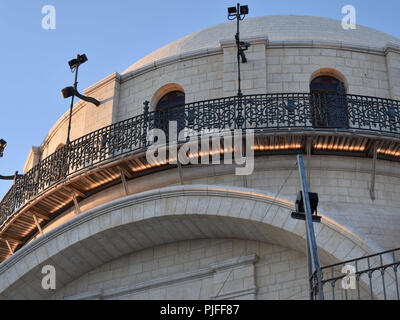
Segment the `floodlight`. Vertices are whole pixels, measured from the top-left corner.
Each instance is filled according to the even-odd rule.
[[[71,97],[74,95],[74,88],[70,86],[65,88],[61,91],[62,93],[62,95],[64,99]]]
[[[309,197],[311,208],[311,212],[312,214],[316,214],[319,201],[318,194],[316,193],[309,192]],[[305,212],[304,206],[303,195],[302,191],[301,190],[298,194],[295,204],[296,206],[296,210],[299,212]]]
[[[249,13],[249,9],[247,5],[243,5],[245,6],[240,6],[240,14],[243,15],[247,15]]]
[[[71,69],[72,70],[79,66],[80,65],[88,61],[86,54],[81,54],[83,55],[78,55],[77,58],[70,60],[68,63]]]
[[[238,13],[237,12],[237,8],[235,7],[229,7],[228,10],[228,14],[231,15]]]
[[[97,106],[101,105],[100,104],[100,102],[94,98],[85,96],[79,93],[75,88],[70,86],[70,87],[63,88],[61,92],[64,99],[71,97],[76,96],[82,100],[86,101],[87,102],[95,104]]]

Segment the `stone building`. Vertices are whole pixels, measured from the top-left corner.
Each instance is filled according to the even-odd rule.
[[[400,247],[400,39],[360,25],[356,30],[343,30],[340,21],[309,16],[269,16],[244,20],[241,25],[241,37],[252,45],[246,53],[249,62],[242,64],[242,110],[238,109],[236,47],[234,40],[235,24],[227,23],[201,30],[169,44],[150,54],[120,73],[114,73],[87,88],[84,93],[101,101],[99,108],[80,100],[75,106],[72,117],[71,146],[64,146],[68,124],[68,112],[56,123],[40,146],[32,148],[25,165],[25,175],[17,181],[1,202],[0,255],[0,299],[309,299],[309,292],[304,221],[291,219],[291,214],[300,185],[295,155],[303,152],[311,191],[318,193],[321,223],[315,225],[317,242],[323,273],[325,298],[353,298],[398,299],[398,250],[381,253]],[[203,165],[148,164],[146,154],[148,129],[162,127],[170,119],[178,120],[178,126],[199,130],[206,128],[255,129],[254,172],[247,176],[235,175],[235,164]],[[345,290],[339,281],[329,281],[330,277],[341,276],[344,260],[359,272],[356,288]],[[41,285],[44,265],[55,266],[57,290],[44,290]],[[240,113],[244,123],[236,122]],[[233,152],[225,149],[218,154]]]

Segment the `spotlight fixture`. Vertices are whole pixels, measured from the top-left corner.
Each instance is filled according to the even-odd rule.
[[[229,15],[233,15],[237,13],[237,8],[235,7],[229,7],[228,9],[228,13]]]
[[[228,7],[228,18],[229,20],[233,20],[237,18],[240,20],[243,20],[245,15],[249,14],[249,7],[246,5],[241,6],[240,4],[236,4],[238,5],[235,7]],[[242,16],[244,17],[241,17]]]
[[[241,15],[245,15],[249,14],[249,9],[247,5],[242,5],[244,6],[240,6],[240,13]]]
[[[292,218],[298,219],[301,220],[305,220],[305,211],[304,204],[303,195],[302,191],[299,191],[295,204],[296,212],[292,212]],[[316,193],[309,192],[309,197],[311,208],[312,218],[313,222],[319,222],[321,221],[321,217],[317,215],[317,209],[319,201],[318,194]]]
[[[83,55],[78,55],[77,58],[70,60],[68,63],[72,71],[73,70],[75,69],[79,66],[84,63],[88,61],[86,54],[81,54]]]
[[[0,139],[0,158],[3,157],[3,153],[5,148],[7,144],[7,142],[5,141],[6,140]]]
[[[79,93],[74,87],[70,86],[65,88],[61,91],[61,92],[64,99],[71,97],[76,96],[82,100],[86,101],[87,102],[95,104],[97,106],[101,105],[100,104],[100,102],[94,98],[85,96]]]

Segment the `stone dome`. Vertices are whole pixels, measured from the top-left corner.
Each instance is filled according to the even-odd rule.
[[[347,30],[343,29],[340,20],[309,16],[293,15],[275,15],[273,16],[268,16],[245,19],[241,24],[241,35],[243,39],[264,36],[268,37],[269,41],[306,40],[321,41],[340,42],[344,44],[349,44],[375,48],[384,48],[388,43],[400,45],[400,39],[390,35],[371,28],[358,25],[356,30]],[[203,49],[207,49],[218,48],[221,40],[232,39],[236,31],[235,26],[235,22],[229,22],[207,28],[193,33],[164,46],[143,58],[129,67],[123,74],[145,66],[162,59]]]

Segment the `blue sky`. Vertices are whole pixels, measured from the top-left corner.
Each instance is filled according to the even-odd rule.
[[[86,53],[90,61],[80,68],[79,89],[85,88],[115,71],[120,72],[147,54],[170,42],[193,32],[212,25],[226,22],[226,7],[235,5],[237,1],[219,0],[156,0],[139,1],[117,0],[45,0],[2,0],[0,4],[0,37],[2,46],[0,52],[1,75],[0,86],[2,94],[0,106],[1,111],[0,136],[8,142],[4,155],[0,160],[0,175],[11,175],[17,170],[21,172],[30,149],[32,145],[40,145],[49,130],[62,114],[68,110],[70,102],[61,98],[60,89],[73,83],[73,77],[66,63],[78,53]],[[280,14],[303,14],[338,19],[342,19],[341,8],[345,5],[354,5],[357,11],[357,23],[400,37],[400,24],[398,16],[400,9],[400,0],[359,0],[355,1],[291,0],[247,0],[242,3],[249,5],[251,17]],[[56,30],[43,30],[40,24],[44,15],[40,12],[45,5],[53,5],[56,9]],[[0,181],[0,199],[10,187],[10,182]]]

